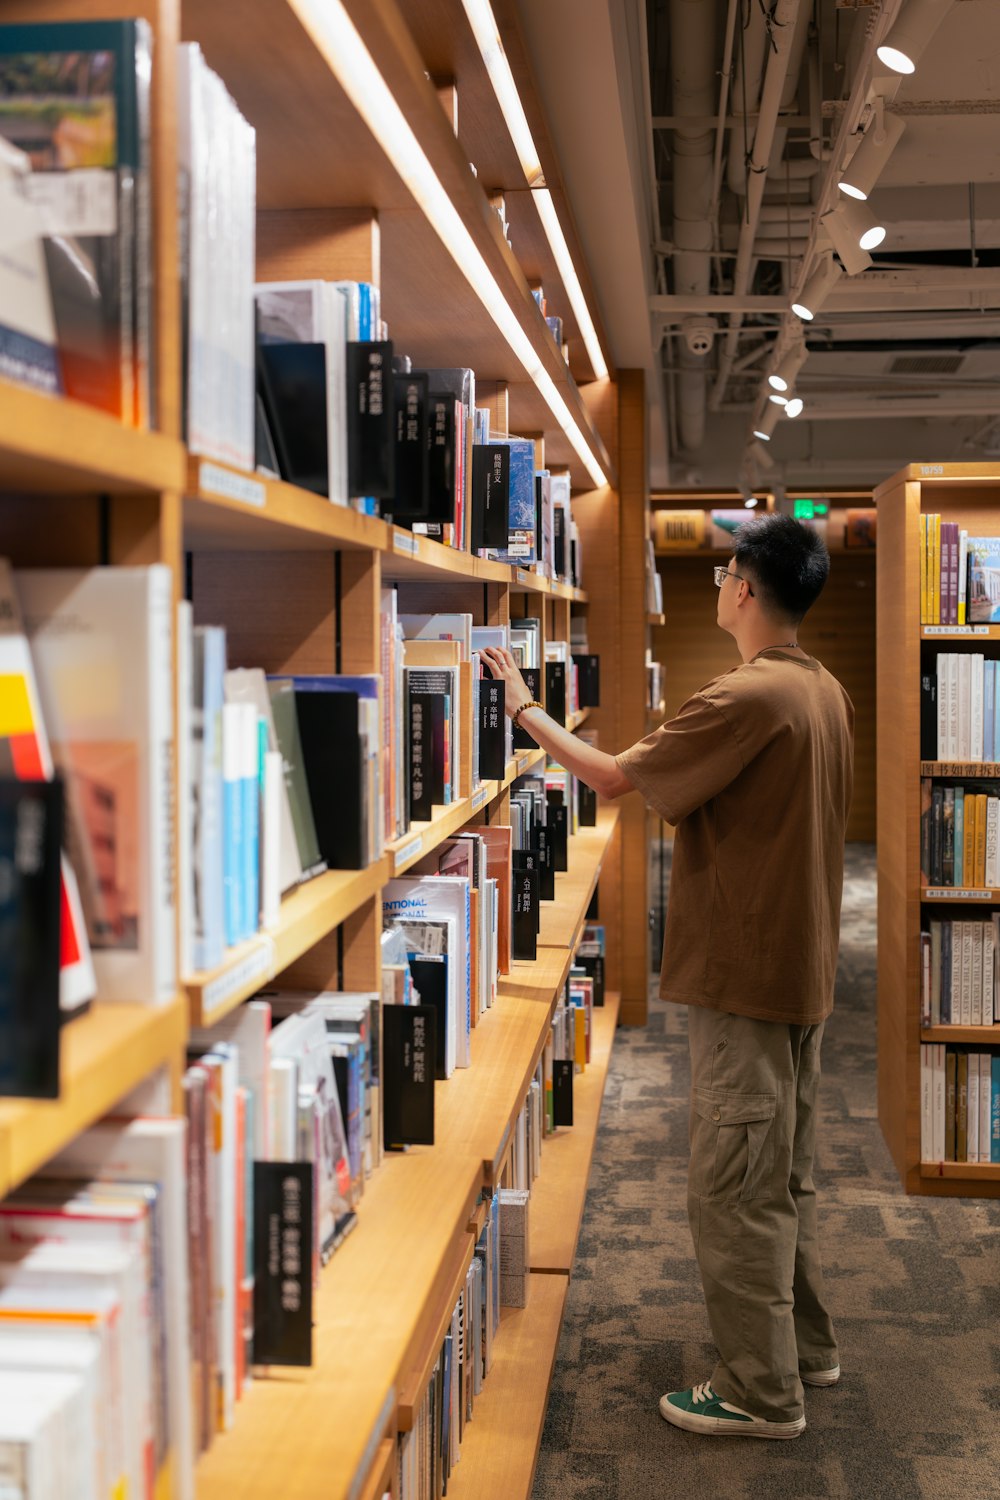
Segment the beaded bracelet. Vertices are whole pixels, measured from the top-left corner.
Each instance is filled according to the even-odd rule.
[[[512,716],[512,727],[517,728],[519,718],[522,713],[528,709],[535,707],[542,708],[545,706],[537,700],[532,699],[520,706]]]

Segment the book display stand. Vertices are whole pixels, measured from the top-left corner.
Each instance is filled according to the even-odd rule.
[[[943,785],[996,783],[996,764],[921,759],[921,677],[934,675],[936,651],[997,654],[1000,626],[989,624],[921,624],[921,515],[937,515],[979,537],[997,532],[1000,476],[993,465],[971,464],[912,464],[876,489],[879,537],[878,556],[878,1110],[884,1135],[905,1190],[915,1194],[1000,1197],[1000,1162],[926,1159],[921,1147],[921,1045],[941,1044],[995,1057],[1000,1038],[1000,1025],[922,1024],[921,934],[933,919],[989,921],[1000,900],[998,889],[927,887],[921,876],[921,777]]]
[[[189,0],[0,0],[0,22],[144,16],[153,28],[152,149],[155,431],[129,430],[100,411],[0,382],[0,552],[18,567],[168,564],[176,600],[192,599],[195,623],[225,625],[230,663],[282,674],[379,672],[381,590],[395,585],[401,611],[468,610],[481,626],[539,615],[544,637],[569,641],[571,612],[586,609],[590,649],[602,656],[602,706],[574,714],[568,726],[597,728],[603,749],[619,750],[645,735],[644,660],[649,630],[643,583],[648,520],[643,372],[596,379],[574,327],[569,364],[554,340],[488,198],[492,184],[513,183],[516,158],[460,0],[406,8],[396,0]],[[546,1138],[532,1202],[530,1295],[525,1309],[505,1309],[493,1364],[448,1488],[455,1496],[514,1500],[529,1495],[615,1025],[645,1021],[648,947],[644,808],[630,797],[569,839],[569,866],[543,910],[536,962],[515,962],[472,1034],[472,1066],[437,1087],[436,1144],[389,1156],[370,1179],[355,1228],[324,1271],[315,1304],[315,1363],[311,1369],[260,1374],[196,1470],[198,1499],[376,1500],[397,1490],[396,1438],[412,1421],[483,1224],[483,1193],[507,1180],[513,1123],[522,1107],[600,877],[600,918],[607,928],[607,1002],[596,1014],[591,1063],[578,1082],[574,1129]],[[395,345],[423,366],[473,368],[503,430],[533,438],[546,466],[569,471],[587,573],[585,592],[526,569],[480,559],[287,484],[189,453],[181,438],[181,309],[178,289],[177,42],[195,41],[257,133],[257,279],[363,279],[379,286]],[[65,1031],[61,1099],[51,1103],[0,1102],[0,1195],[7,1192],[138,1086],[154,1079],[178,1112],[188,1029],[216,1022],[274,978],[285,988],[379,989],[382,888],[464,826],[509,821],[511,785],[545,755],[520,751],[499,779],[480,784],[396,841],[366,870],[322,873],[283,901],[277,928],[233,948],[215,970],[185,975],[175,999],[164,1006],[95,1004]],[[496,8],[551,192],[560,197],[559,175],[513,19]],[[553,290],[559,283],[527,193],[509,194],[511,235]],[[397,155],[386,150],[372,123],[393,109],[406,123]],[[468,130],[457,137],[441,94],[467,99]],[[365,68],[344,66],[346,36],[360,44]],[[406,171],[407,152],[421,161],[423,197]],[[430,56],[433,40],[451,36],[451,56]],[[457,82],[437,87],[445,67]]]

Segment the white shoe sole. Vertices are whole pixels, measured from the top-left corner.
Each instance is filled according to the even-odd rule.
[[[796,1438],[805,1430],[806,1422],[804,1417],[790,1423],[778,1423],[761,1420],[746,1422],[706,1416],[682,1410],[672,1405],[664,1395],[659,1404],[660,1415],[671,1424],[685,1430],[705,1435],[730,1435],[783,1440]]]
[[[837,1384],[840,1378],[841,1372],[839,1364],[831,1369],[808,1372],[800,1372],[800,1378],[803,1384],[818,1387],[828,1387]]]

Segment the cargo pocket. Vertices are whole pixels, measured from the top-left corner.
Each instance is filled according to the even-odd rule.
[[[690,1189],[697,1197],[727,1198],[743,1202],[766,1194],[774,1160],[774,1122],[777,1097],[767,1094],[735,1093],[716,1089],[696,1088],[692,1092]]]

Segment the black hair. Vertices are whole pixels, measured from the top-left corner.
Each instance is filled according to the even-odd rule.
[[[826,545],[815,530],[786,515],[770,513],[749,519],[734,532],[734,554],[738,570],[747,573],[764,610],[791,623],[798,623],[819,596],[828,577],[830,560]]]

